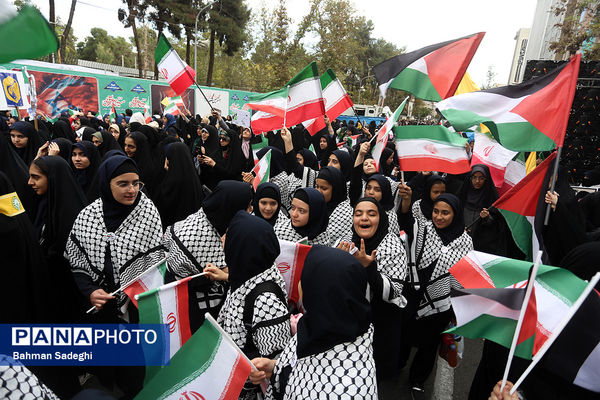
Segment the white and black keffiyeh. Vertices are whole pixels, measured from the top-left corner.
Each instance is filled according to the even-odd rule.
[[[417,318],[443,312],[451,308],[450,296],[451,280],[449,269],[464,256],[473,249],[472,239],[465,231],[457,238],[448,244],[444,245],[431,221],[425,220],[418,232],[415,240],[417,259],[416,267],[419,275],[427,269],[432,273],[426,282],[418,282],[421,287],[423,294],[417,309]]]
[[[296,178],[293,174],[289,174],[289,176],[286,172],[282,172],[277,175],[269,179],[270,182],[275,184],[279,187],[281,195],[281,201],[283,208],[289,211],[291,207],[291,203],[293,198],[294,193],[298,188],[302,187],[302,180]]]
[[[338,241],[344,238],[352,235],[351,231],[353,220],[353,209],[348,198],[337,205],[329,217],[329,222],[326,231],[329,237],[329,246],[335,246]]]
[[[144,271],[160,262],[164,257],[164,248],[161,243],[162,233],[162,226],[158,211],[152,202],[144,193],[140,193],[141,198],[135,207],[118,228],[115,232],[107,232],[103,216],[103,207],[101,198],[96,200],[81,211],[74,223],[66,244],[65,256],[69,260],[73,273],[81,273],[89,276],[93,282],[100,286],[104,279],[104,264],[106,248],[109,245],[114,279],[114,284],[119,287],[136,279]],[[117,294],[119,307],[123,305],[127,299],[125,293],[121,292]]]
[[[339,344],[325,352],[298,359],[296,355],[297,335],[292,338],[281,354],[276,364],[266,395],[267,400],[276,399],[274,391],[283,392],[283,399],[290,400],[321,399],[326,400],[349,399],[378,400],[378,394],[372,345],[373,335],[373,325],[365,333],[352,342]],[[290,370],[286,386],[282,387],[282,371]]]
[[[399,237],[391,232],[387,234],[377,247],[376,259],[377,265],[377,269],[383,280],[383,289],[381,295],[382,300],[396,305],[400,307],[405,307],[407,302],[402,293],[407,276],[407,260],[404,247]]]
[[[59,400],[59,398],[33,374],[30,370],[6,355],[0,355],[1,364],[0,367],[0,398],[10,400]]]
[[[291,226],[291,220],[287,218],[278,218],[274,226],[274,230],[276,235],[279,240],[285,240],[293,242],[297,242],[304,238]],[[327,231],[324,231],[313,239],[308,241],[308,245],[319,244],[329,246],[330,244],[330,240]]]

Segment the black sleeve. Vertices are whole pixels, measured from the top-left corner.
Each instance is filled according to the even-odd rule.
[[[303,166],[299,163],[297,159],[294,150],[284,154],[285,166],[285,170],[287,174],[293,173],[297,178],[302,179],[303,175]]]
[[[74,272],[73,275],[75,281],[78,287],[80,292],[84,295],[86,300],[89,301],[91,293],[100,288],[99,286],[95,284],[90,276],[83,273],[78,272]]]
[[[351,206],[354,207],[359,199],[362,192],[362,165],[353,167],[351,178],[349,190],[349,197]]]
[[[367,272],[368,281],[371,288],[376,297],[380,298],[383,291],[383,279],[381,275],[377,269],[377,262],[375,261],[366,268]]]

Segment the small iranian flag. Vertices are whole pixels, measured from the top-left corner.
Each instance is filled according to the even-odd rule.
[[[144,106],[144,120],[145,124],[149,124],[152,120],[152,117],[150,113],[149,106],[150,105],[146,104]]]
[[[525,161],[524,153],[519,152],[507,165],[504,176],[503,185],[499,188],[498,192],[500,196],[501,196],[509,190],[519,182],[526,176],[526,172]]]
[[[320,78],[323,98],[325,109],[325,113],[328,117],[331,122],[354,104],[353,103],[339,80],[331,69],[328,69]],[[326,127],[324,119],[320,117],[318,118],[304,121],[303,124],[310,134],[313,135]]]
[[[260,184],[269,181],[270,177],[271,150],[268,150],[266,154],[261,158],[251,171],[254,175],[253,183],[252,184],[255,191]]]
[[[586,287],[586,283],[564,268],[540,265],[534,283],[537,318],[534,337],[529,339],[517,347],[517,355],[528,358],[535,354],[550,336]],[[480,289],[503,288],[518,289],[526,286],[532,263],[475,251],[471,251],[449,270],[460,285],[466,289]],[[486,299],[473,299],[471,303],[462,302],[467,308],[462,307],[458,314],[466,318],[452,332],[469,337],[486,337],[506,347],[510,347],[516,323],[513,318],[512,307],[508,306],[503,308],[496,304],[493,309],[486,310],[484,303],[491,305]],[[530,353],[524,355],[525,345],[533,345]]]
[[[172,102],[173,103],[169,103],[164,109],[164,114],[170,114],[175,116],[181,114],[180,110],[176,103]]]
[[[259,134],[261,135],[256,136],[260,138],[260,141],[256,143],[251,143],[251,147],[253,154],[254,162],[255,166],[258,162],[258,158],[257,153],[263,148],[268,146],[268,140],[263,134]]]
[[[158,69],[178,96],[182,93],[195,82],[195,71],[182,60],[163,34],[161,33],[154,56]]]
[[[392,129],[399,118],[409,97],[408,95],[403,102],[398,106],[393,115],[389,118],[387,120],[377,133],[375,144],[372,151],[372,155],[376,165],[377,171],[379,171],[380,165],[380,158],[383,151],[387,143],[388,137],[393,134]]]
[[[492,178],[496,187],[498,188],[502,187],[508,163],[516,156],[517,152],[509,150],[500,145],[491,135],[481,132],[476,131],[472,157],[471,158],[471,166],[478,164],[483,164],[489,167]],[[488,129],[483,126],[481,131],[485,131]]]
[[[547,151],[563,145],[568,120],[575,92],[581,56],[578,54],[562,66],[544,75],[517,85],[506,86],[458,95],[437,103],[437,108],[456,130],[466,130],[483,122],[503,146],[513,151]]]
[[[181,96],[177,96],[175,97],[165,97],[161,102],[165,107],[172,103],[175,103],[178,107],[183,108],[185,107],[184,103]]]
[[[111,122],[115,122],[116,120],[116,111],[114,105],[113,105],[109,114],[109,121]]]
[[[280,255],[276,258],[275,263],[281,274],[284,279],[289,302],[296,304],[298,304],[299,300],[298,284],[300,280],[305,259],[312,246],[300,242],[296,243],[284,240],[280,240]]]
[[[137,400],[149,399],[154,400],[170,399],[175,400],[185,399],[226,400],[237,400],[244,384],[253,368],[251,363],[238,347],[209,314],[206,314],[206,320],[177,354],[171,359],[170,364],[162,369],[153,380],[149,382],[135,398]]]
[[[251,109],[258,111],[251,117],[251,126],[254,134],[281,129],[285,122],[286,127],[296,125],[308,120],[319,117],[324,115],[325,111],[322,92],[316,62],[312,62],[286,84],[284,88],[270,93],[251,95],[246,105]]]
[[[533,253],[540,249],[538,238],[534,230],[537,207],[539,202],[539,198],[545,194],[543,187],[547,172],[557,153],[553,153],[535,169],[496,201],[492,206],[498,209],[505,219],[511,231],[515,243],[526,256],[528,260],[532,260]]]
[[[373,71],[378,82],[381,94],[385,98],[388,87],[407,91],[424,100],[439,101],[454,95],[465,73],[467,68],[485,33],[478,33],[469,36],[433,45],[405,54],[400,54],[373,67]]]
[[[431,171],[446,172],[452,174],[460,174],[470,171],[469,158],[465,148],[467,140],[456,133],[440,125],[434,125],[424,126],[397,126],[393,128],[396,140],[396,147],[401,171]]]
[[[145,271],[135,280],[127,285],[123,290],[131,300],[136,307],[138,306],[135,296],[152,289],[154,289],[164,285],[164,276],[167,268],[166,264],[166,260],[161,261],[161,262]]]

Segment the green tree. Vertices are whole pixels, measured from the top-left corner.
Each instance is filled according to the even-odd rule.
[[[123,64],[127,67],[134,67],[134,55],[131,49],[131,45],[123,37],[115,37],[108,35],[107,31],[101,28],[92,28],[90,31],[90,36],[86,37],[83,42],[77,43],[77,50],[79,58],[86,60],[100,62],[115,65],[119,65]]]
[[[598,0],[560,0],[557,5],[553,7],[552,11],[557,16],[563,16],[563,22],[556,25],[560,30],[560,35],[558,40],[550,43],[549,49],[555,51],[558,59],[575,54],[578,50],[582,50],[582,58],[586,60],[596,60],[600,59],[600,4]]]
[[[140,47],[138,51],[141,57],[141,65],[138,60],[138,67],[143,71],[151,70],[154,63],[154,58],[155,44],[157,41],[157,36],[156,32],[147,25],[143,25],[137,28],[137,35],[139,42]],[[135,38],[133,37],[129,37],[129,41],[131,45],[135,46]]]

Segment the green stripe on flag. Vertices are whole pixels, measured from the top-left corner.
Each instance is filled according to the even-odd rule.
[[[161,303],[160,305],[159,289],[155,288],[143,293],[139,295],[138,302],[139,320],[141,324],[165,324],[167,321],[163,319]],[[160,366],[155,366],[147,365],[144,383],[147,383],[164,367]],[[165,350],[168,356],[169,352],[169,336],[158,338],[159,342],[164,343],[167,347]],[[162,335],[163,331],[159,331],[159,335]],[[167,329],[167,335],[169,334]]]
[[[558,267],[546,267],[549,269],[545,272],[539,273],[535,281],[570,307],[572,306],[586,287],[586,283],[573,274],[566,270]],[[560,291],[556,289],[560,287]]]
[[[291,86],[299,83],[307,79],[313,79],[319,76],[316,62],[314,61],[308,65],[299,73],[286,84],[286,86]]]
[[[417,70],[411,68],[407,68],[394,78],[389,87],[400,90],[405,90],[422,99],[426,99],[432,101],[441,101],[442,99],[430,80],[429,76]]]
[[[527,217],[511,211],[500,209],[498,209],[504,218],[510,230],[515,243],[526,256],[526,259],[531,261],[533,258],[533,244],[532,240],[533,236],[533,228]]]
[[[249,96],[248,102],[251,103],[257,102],[270,99],[280,98],[284,98],[288,96],[288,91],[290,90],[286,87],[283,88],[275,91],[274,91],[266,93],[262,93],[254,94]]]
[[[321,86],[323,90],[329,85],[337,79],[336,75],[335,74],[331,69],[327,69],[321,76],[320,78]]]
[[[392,129],[395,135],[395,140],[410,140],[415,139],[432,141],[447,145],[451,145],[459,147],[464,147],[468,140],[459,134],[448,129],[440,125],[423,125],[419,126],[394,126]]]
[[[159,38],[157,46],[155,50],[154,58],[156,63],[159,64],[167,54],[172,48],[172,47],[166,38],[164,34],[161,33],[160,37]]]

